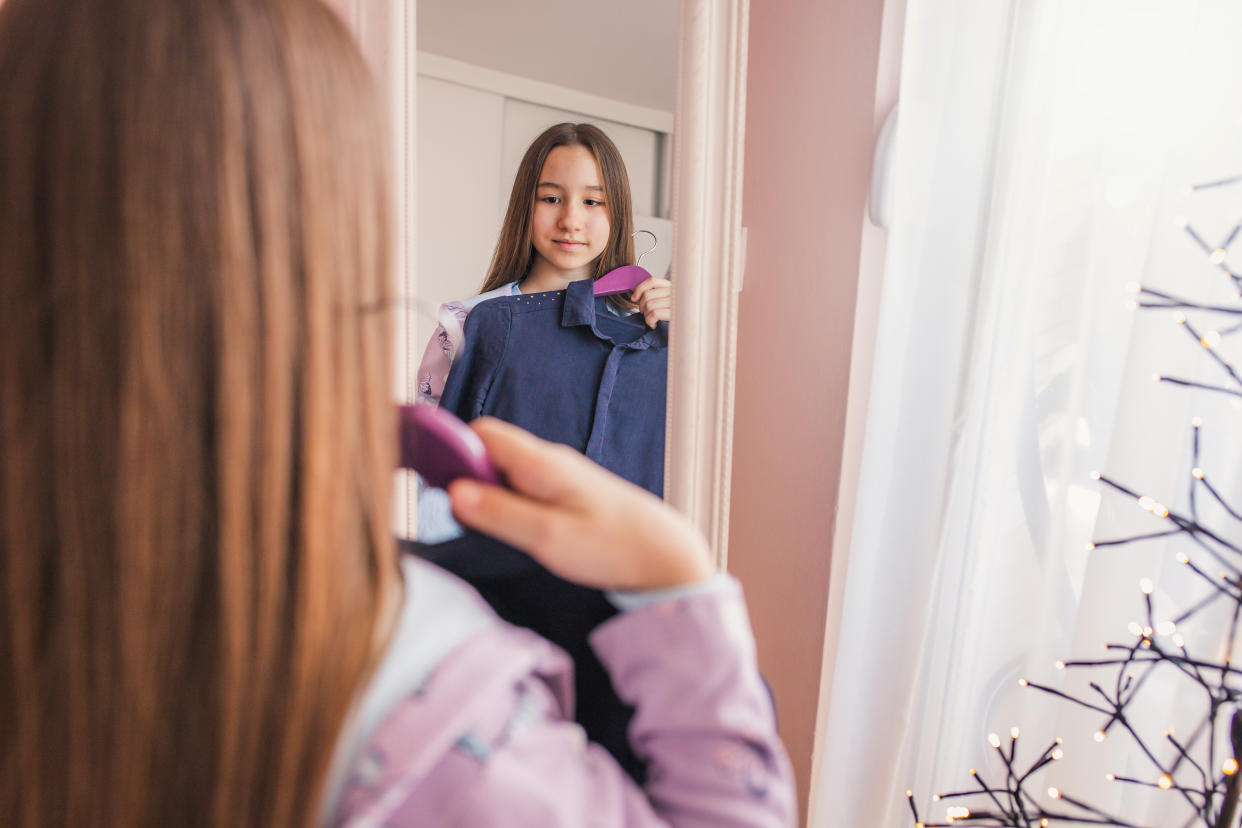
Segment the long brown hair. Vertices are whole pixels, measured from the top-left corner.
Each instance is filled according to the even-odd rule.
[[[503,224],[490,267],[480,291],[485,292],[526,276],[533,264],[532,219],[538,183],[548,154],[557,146],[583,146],[592,154],[600,169],[610,225],[609,237],[605,250],[596,260],[593,278],[598,278],[613,269],[633,262],[633,227],[632,204],[628,177],[622,157],[615,145],[600,128],[588,123],[561,123],[548,128],[534,140],[523,156],[516,174]]]
[[[6,0],[0,7],[0,621],[0,821],[6,826],[187,825],[301,825],[314,821],[333,745],[373,659],[380,606],[399,578],[386,528],[395,423],[388,400],[388,336],[382,315],[360,311],[384,299],[389,262],[382,116],[365,65],[336,16],[315,0]]]

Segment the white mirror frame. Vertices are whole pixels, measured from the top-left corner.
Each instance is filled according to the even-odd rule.
[[[668,416],[667,420],[665,498],[694,522],[707,537],[719,568],[726,568],[729,525],[738,296],[745,262],[741,218],[749,0],[681,0],[677,106],[673,141],[674,307],[670,336]]]
[[[673,143],[674,323],[670,328],[668,420],[666,425],[665,498],[694,522],[707,537],[721,570],[726,565],[729,521],[737,310],[744,260],[741,214],[749,0],[681,0],[676,114]],[[328,0],[350,24],[375,71],[390,112],[395,176],[397,269],[395,292],[407,296],[413,284],[416,174],[415,156],[416,28],[414,0]],[[407,330],[395,331],[399,356],[394,367],[394,390],[400,398],[412,398],[410,363],[417,358]],[[398,511],[407,514],[412,491],[398,492]]]

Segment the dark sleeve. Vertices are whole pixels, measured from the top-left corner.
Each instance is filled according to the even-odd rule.
[[[510,334],[512,317],[510,304],[506,296],[481,303],[472,309],[466,318],[463,330],[465,338],[451,364],[439,405],[467,422],[483,414],[483,405],[498,369],[502,363]]]

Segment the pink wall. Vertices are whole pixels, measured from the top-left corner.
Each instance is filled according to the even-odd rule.
[[[746,585],[764,673],[774,689],[782,733],[794,762],[804,814],[812,759],[828,595],[828,581],[842,451],[862,225],[869,181],[883,0],[783,0],[751,3],[743,219],[748,231],[747,269],[740,301],[729,569]]]

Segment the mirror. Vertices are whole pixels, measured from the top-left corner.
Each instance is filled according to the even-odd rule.
[[[418,398],[439,402],[449,364],[470,391],[444,393],[443,404],[463,419],[492,413],[555,441],[571,444],[619,475],[663,495],[667,346],[665,331],[650,339],[657,348],[623,352],[610,373],[598,345],[621,346],[648,333],[640,317],[602,316],[611,307],[596,299],[594,331],[578,327],[564,331],[559,313],[499,317],[490,307],[466,346],[453,313],[434,316],[428,310],[453,302],[458,318],[472,308],[490,264],[522,157],[536,137],[555,124],[587,122],[599,128],[616,146],[627,170],[635,231],[634,249],[651,275],[667,277],[672,259],[671,178],[673,111],[676,95],[678,7],[667,0],[645,0],[624,9],[568,0],[552,0],[531,6],[499,0],[418,0],[415,95],[415,294],[425,309],[410,321]],[[423,487],[418,496],[417,538],[437,543],[458,533],[442,491]],[[483,350],[504,344],[504,369],[484,375],[473,345]],[[536,261],[578,262],[576,251],[542,249],[536,232]],[[525,295],[556,289],[531,275],[520,288]],[[489,284],[485,295],[520,302],[515,289]],[[537,352],[535,342],[554,341],[559,361]],[[556,190],[563,206],[592,204],[566,192]],[[545,210],[543,185],[532,208],[536,219]],[[551,154],[538,180],[556,179]],[[606,50],[587,32],[608,32]],[[575,379],[593,377],[590,394]],[[470,403],[485,388],[487,404]],[[598,172],[590,173],[590,182],[605,184]],[[594,208],[582,206],[579,218],[587,218]],[[555,394],[532,391],[555,387]]]
[[[732,435],[733,373],[736,336],[737,293],[741,290],[743,247],[741,215],[748,23],[748,0],[667,0],[658,19],[632,11],[633,6],[603,8],[601,4],[581,3],[560,12],[576,21],[579,10],[596,9],[594,17],[557,42],[541,36],[521,43],[522,48],[546,51],[568,78],[585,70],[557,57],[580,40],[588,63],[611,63],[639,70],[654,62],[647,56],[652,38],[676,37],[676,133],[664,145],[663,173],[671,182],[664,190],[676,237],[671,246],[676,324],[670,328],[670,340],[665,497],[702,529],[723,568],[727,549]],[[395,292],[408,296],[416,286],[413,251],[423,249],[416,231],[416,142],[418,9],[404,0],[328,0],[353,29],[378,79],[390,116],[397,226]],[[397,319],[393,388],[397,399],[412,399],[419,333],[411,329],[415,318]],[[413,491],[399,477],[395,494],[394,530],[400,532],[413,508]],[[620,51],[612,34],[626,23],[645,33],[641,48]],[[455,21],[463,29],[481,26],[478,8],[462,2]],[[495,238],[487,238],[479,247],[487,250]]]

